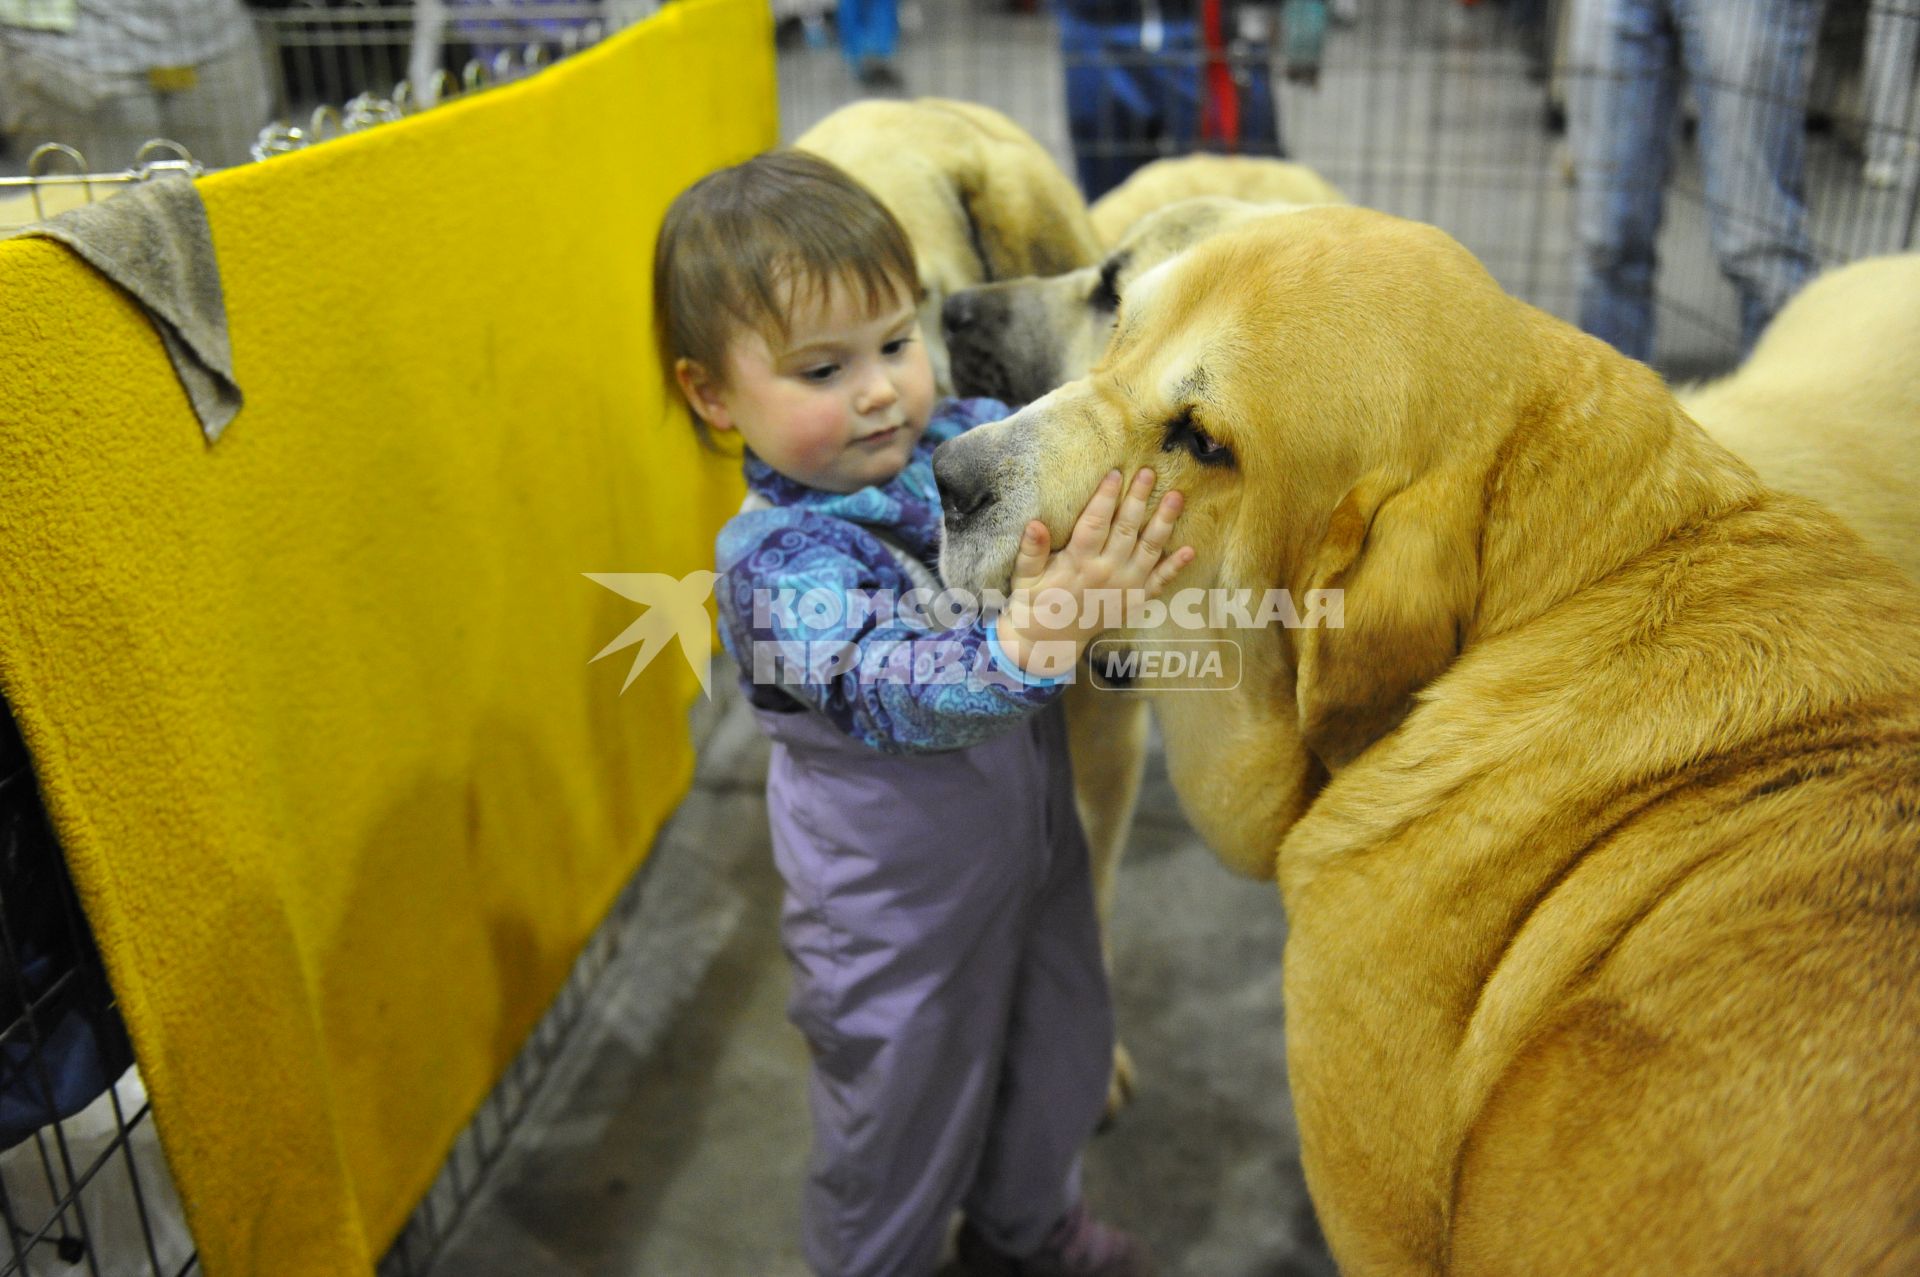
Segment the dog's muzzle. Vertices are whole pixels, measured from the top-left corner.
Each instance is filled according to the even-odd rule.
[[[972,290],[961,290],[950,295],[945,299],[942,309],[943,326],[949,334],[961,333],[971,328],[978,322],[980,308],[977,296]]]
[[[950,354],[952,384],[956,393],[965,397],[991,397],[1012,404],[1024,403],[1032,396],[1022,394],[1033,378],[1016,375],[1006,344],[1008,339],[1008,304],[995,285],[991,284],[958,291],[945,298],[941,312],[944,341]]]
[[[950,525],[958,527],[988,508],[994,501],[991,466],[988,462],[988,449],[956,447],[963,441],[957,439],[938,445],[933,454],[932,463],[944,514]]]

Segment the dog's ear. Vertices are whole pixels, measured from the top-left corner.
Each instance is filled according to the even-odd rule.
[[[1474,513],[1479,503],[1459,473],[1437,469],[1405,487],[1378,472],[1361,478],[1336,505],[1306,575],[1306,591],[1340,591],[1339,604],[1326,607],[1317,624],[1298,630],[1296,695],[1302,739],[1331,772],[1340,768],[1393,728],[1410,709],[1413,695],[1456,658],[1476,593],[1477,561]]]

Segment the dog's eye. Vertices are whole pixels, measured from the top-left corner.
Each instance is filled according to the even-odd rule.
[[[1208,434],[1196,423],[1192,409],[1188,407],[1167,423],[1162,451],[1184,450],[1198,462],[1211,466],[1232,465],[1234,459],[1230,448]]]
[[[1103,266],[1097,283],[1088,300],[1091,307],[1109,313],[1117,310],[1119,303],[1117,288],[1117,277],[1127,260],[1124,255],[1117,255],[1107,259]]]
[[[1187,441],[1188,450],[1196,459],[1210,463],[1227,461],[1231,459],[1230,454],[1226,446],[1200,430],[1196,429],[1189,434]]]

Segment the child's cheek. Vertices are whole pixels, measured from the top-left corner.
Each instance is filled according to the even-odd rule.
[[[919,355],[918,364],[907,392],[909,417],[920,427],[924,428],[930,417],[934,401],[934,381],[930,362],[922,350]]]
[[[837,408],[823,405],[811,405],[796,423],[797,427],[794,438],[797,451],[801,452],[808,466],[816,469],[829,465],[837,459],[848,443],[848,432]]]

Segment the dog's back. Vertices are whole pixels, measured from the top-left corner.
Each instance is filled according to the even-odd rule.
[[[1913,253],[1858,261],[1822,276],[1806,287],[1770,324],[1747,362],[1729,378],[1679,392],[1682,406],[1714,437],[1750,463],[1769,484],[1820,501],[1848,521],[1875,547],[1920,580],[1920,254]]]
[[[1184,199],[1213,195],[1256,203],[1341,204],[1349,202],[1340,190],[1306,165],[1263,157],[1200,154],[1156,160],[1135,172],[1125,182],[1096,202],[1091,211],[1092,226],[1102,246],[1114,247],[1140,219],[1155,210]]]
[[[1472,1110],[1458,1151],[1449,1270],[1465,1273],[1528,1272],[1866,1274],[1920,1271],[1920,764],[1920,596],[1878,563],[1860,571],[1857,542],[1796,501],[1741,514],[1636,568],[1618,585],[1676,616],[1658,662],[1616,694],[1669,721],[1675,737],[1697,724],[1699,758],[1636,778],[1630,753],[1614,760],[1619,787],[1596,809],[1575,789],[1541,838],[1582,844],[1511,936],[1481,991],[1463,1059],[1489,1048],[1465,1073]],[[1608,734],[1630,734],[1636,714],[1621,704]],[[1598,1265],[1567,1267],[1568,1253],[1604,1257]]]

